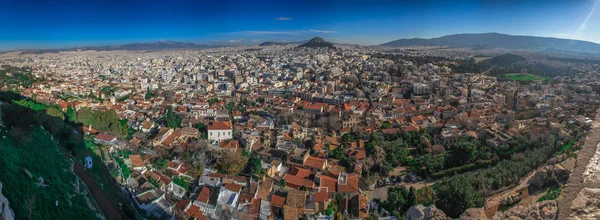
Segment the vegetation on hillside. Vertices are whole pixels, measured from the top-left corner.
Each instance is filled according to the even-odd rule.
[[[74,117],[75,121],[81,123],[85,126],[92,125],[93,130],[94,129],[112,133],[118,135],[122,136],[126,136],[129,131],[129,127],[126,119],[120,120],[115,110],[100,111],[94,110],[87,108],[81,108],[76,112]]]
[[[22,87],[29,88],[32,84],[36,82],[42,81],[45,79],[37,78],[31,74],[31,71],[24,67],[22,68],[5,65],[0,67],[0,87],[6,86],[9,88],[15,89],[18,87]]]
[[[555,188],[550,190],[544,195],[537,200],[537,202],[540,202],[548,200],[556,200],[560,194],[561,190],[560,188]]]
[[[47,113],[52,107],[45,110],[41,109],[37,111],[30,108],[41,105],[30,100],[25,101],[20,95],[10,92],[0,92],[0,101],[5,102],[0,106],[0,110],[5,128],[1,132],[8,133],[5,140],[12,140],[20,145],[26,146],[29,151],[44,152],[52,148],[58,150],[55,145],[44,145],[48,140],[38,140],[36,134],[42,128],[48,132],[48,138],[54,141],[69,150],[81,164],[86,156],[92,156],[94,166],[87,171],[93,179],[99,184],[103,185],[104,191],[115,204],[122,204],[122,210],[129,218],[136,218],[132,208],[127,201],[121,195],[121,190],[116,186],[111,178],[105,171],[99,156],[92,149],[97,148],[97,146],[86,144],[82,134],[76,131],[81,124],[66,119],[76,118],[75,112],[69,108],[63,118],[51,115]],[[46,162],[45,156],[41,156],[34,161]],[[65,157],[62,155],[51,157],[59,160]],[[44,218],[47,219],[73,219],[71,218]],[[24,106],[15,103],[29,103]],[[29,165],[23,165],[24,168]],[[25,156],[21,158],[29,158]],[[46,155],[53,155],[49,153]]]
[[[28,136],[27,141],[20,143],[9,134],[0,140],[0,159],[0,181],[3,185],[3,194],[7,196],[15,213],[17,219],[96,219],[98,211],[91,210],[93,200],[89,197],[89,193],[83,183],[78,180],[74,173],[70,171],[71,162],[63,156],[49,134],[39,128],[32,128],[30,133],[22,134]],[[0,132],[6,134],[6,129],[2,128]],[[40,185],[40,179],[44,179]]]

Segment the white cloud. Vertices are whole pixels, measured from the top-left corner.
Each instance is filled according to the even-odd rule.
[[[279,17],[275,18],[275,20],[284,21],[294,20],[292,19],[294,18],[288,17]]]
[[[326,30],[320,30],[310,29],[309,32],[313,32],[326,34],[337,33],[336,31]]]
[[[556,37],[570,37],[570,34],[562,33],[557,33],[553,35]]]
[[[234,39],[227,41],[230,43],[239,43],[245,40],[243,39]]]

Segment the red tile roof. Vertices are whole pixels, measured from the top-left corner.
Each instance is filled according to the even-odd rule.
[[[351,158],[352,157],[357,160],[362,160],[366,158],[366,153],[365,149],[357,148],[355,149],[353,149],[349,150],[348,154]]]
[[[346,184],[342,184],[338,183],[338,187],[337,192],[341,192],[339,193],[346,192],[357,192],[359,189],[359,183],[358,185],[359,180],[359,176],[354,174],[349,174],[347,175]]]
[[[140,155],[130,155],[129,158],[131,162],[133,167],[143,167],[144,165],[144,163]]]
[[[205,216],[204,215],[200,209],[200,207],[193,204],[186,210],[186,214],[191,215],[189,216],[193,217],[198,220],[206,220],[209,219]]]
[[[209,187],[203,187],[201,191],[196,199],[196,201],[202,202],[204,203],[208,203],[210,198],[210,189],[207,188]]]
[[[260,215],[261,199],[255,198],[254,199],[253,198],[249,207],[249,211],[250,216],[258,216]]]
[[[316,176],[320,178],[320,184],[319,186],[323,192],[324,189],[322,188],[326,188],[328,192],[337,192],[336,187],[337,183],[337,179],[327,176],[320,174],[319,174]]]
[[[103,133],[98,134],[95,138],[103,141],[109,142],[114,140],[115,138],[116,140],[116,136],[111,135]]]
[[[272,195],[270,203],[273,206],[282,208],[285,203],[286,198],[275,194],[273,195]]]
[[[314,188],[314,182],[312,178],[311,177],[312,172],[310,170],[298,167],[294,167],[283,177],[286,181],[286,183],[292,187],[297,187],[304,186],[310,188]]]
[[[242,187],[241,185],[230,183],[226,183],[224,184],[223,184],[225,188],[231,191],[236,192],[240,192]]]
[[[171,161],[167,163],[167,167],[169,168],[176,169],[179,167],[179,163],[174,161]]]
[[[320,191],[316,193],[315,194],[314,201],[317,202],[325,202],[329,200],[329,193],[326,191]]]
[[[325,159],[309,156],[304,163],[304,166],[307,167],[311,168],[324,169],[325,163],[326,165],[326,161]]]
[[[208,130],[231,130],[232,128],[231,122],[213,122],[212,124],[208,126]]]

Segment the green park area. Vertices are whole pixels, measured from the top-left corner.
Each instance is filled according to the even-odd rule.
[[[507,74],[504,74],[504,77],[505,76],[511,80],[516,81],[522,82],[525,81],[537,81],[542,82],[540,81],[545,81],[547,82],[552,80],[552,78],[551,77],[547,77],[539,76],[531,74],[515,73],[511,73]]]

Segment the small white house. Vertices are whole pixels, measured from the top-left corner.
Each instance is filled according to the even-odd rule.
[[[86,156],[88,157],[85,157],[85,167],[88,169],[92,168],[93,163],[92,162],[92,158],[90,156]]]
[[[216,141],[227,140],[232,139],[232,135],[233,129],[231,123],[232,122],[213,122],[212,124],[208,126],[208,137],[209,141]]]

